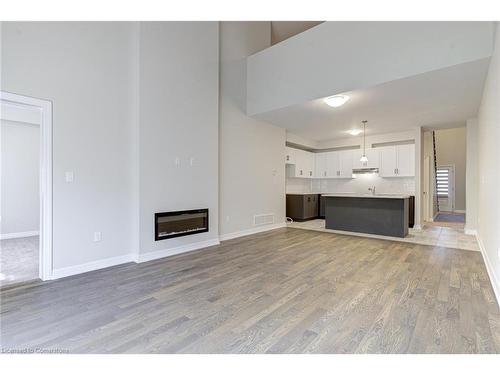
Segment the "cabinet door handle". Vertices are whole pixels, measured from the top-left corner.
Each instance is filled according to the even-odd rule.
[[[399,170],[400,169],[396,168],[396,173],[399,174]]]
[[[327,175],[325,170],[324,175],[325,177]]]
[[[397,174],[397,169],[394,169],[394,174]]]
[[[300,170],[300,175],[303,175],[303,170]]]
[[[286,157],[287,162],[288,161],[290,160],[289,155],[286,156]]]
[[[310,176],[312,176],[312,171],[310,171]]]

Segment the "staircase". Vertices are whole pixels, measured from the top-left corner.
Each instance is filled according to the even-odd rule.
[[[437,187],[437,165],[436,146],[436,142],[435,131],[432,132],[433,144],[434,166],[434,183],[436,208],[437,212],[439,212],[439,203]]]

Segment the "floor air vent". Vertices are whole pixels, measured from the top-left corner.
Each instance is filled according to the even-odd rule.
[[[254,215],[254,225],[260,225],[273,224],[274,222],[274,214],[260,214],[258,215]]]

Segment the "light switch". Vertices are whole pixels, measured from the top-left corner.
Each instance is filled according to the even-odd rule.
[[[94,242],[98,242],[101,241],[102,236],[101,233],[102,232],[94,232]]]
[[[65,180],[67,183],[71,183],[74,182],[74,173],[71,171],[67,171],[65,174]]]

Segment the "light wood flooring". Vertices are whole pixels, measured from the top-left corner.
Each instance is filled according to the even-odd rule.
[[[0,286],[38,279],[39,267],[39,236],[33,236],[29,237],[0,240]]]
[[[498,353],[500,349],[500,312],[480,253],[470,251],[288,228],[268,232],[227,241],[218,246],[142,264],[128,264],[54,281],[3,289],[1,293],[1,345],[3,350],[31,348],[52,349],[73,353]]]

